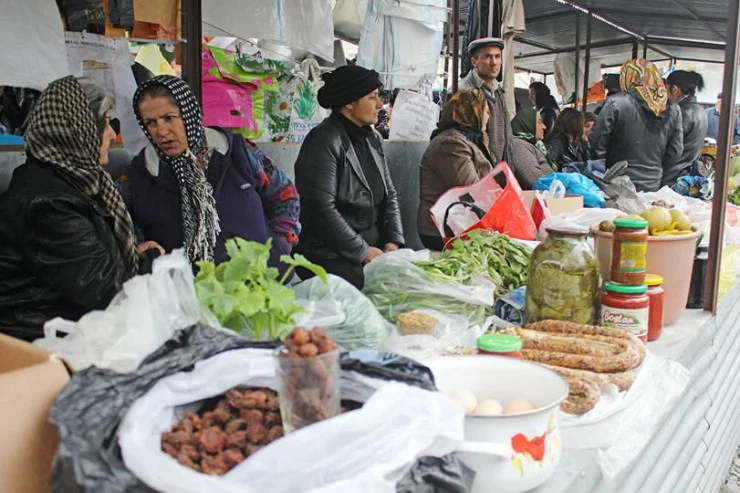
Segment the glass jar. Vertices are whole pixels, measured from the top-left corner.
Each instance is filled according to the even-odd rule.
[[[630,218],[619,218],[614,220],[615,229],[613,233],[612,248],[611,281],[617,283],[625,285],[641,285],[645,284],[647,243],[648,239],[648,222],[642,219]]]
[[[587,232],[583,230],[569,230],[547,229],[548,237],[534,250],[530,263],[526,293],[525,316],[525,325],[547,319],[576,322],[574,323],[594,325],[598,300],[599,268],[592,249],[586,241]]]
[[[646,285],[636,286],[623,285],[607,281],[604,285],[605,292],[602,298],[601,317],[601,325],[605,327],[621,329],[633,334],[643,341],[647,342],[649,311],[649,299]]]
[[[649,298],[649,308],[648,331],[647,340],[652,341],[657,340],[661,334],[664,322],[664,290],[662,286],[664,280],[662,276],[651,274],[646,274],[646,284],[648,287],[647,293]]]
[[[479,354],[503,356],[519,359],[523,359],[523,355],[520,351],[522,347],[522,343],[520,338],[514,335],[506,334],[485,334],[477,338],[476,343]]]

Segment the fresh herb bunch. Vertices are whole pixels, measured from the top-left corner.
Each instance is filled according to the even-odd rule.
[[[468,283],[473,276],[487,275],[496,286],[496,294],[501,295],[526,284],[530,259],[532,252],[527,246],[511,239],[507,235],[492,231],[475,230],[469,233],[465,239],[458,239],[454,241],[451,249],[443,251],[443,257],[418,264],[422,269],[430,275],[441,279],[453,279],[459,282]]]
[[[296,267],[302,267],[312,272],[327,283],[327,275],[325,270],[297,254],[292,256],[284,255],[279,259],[290,267],[281,278],[278,269],[267,266],[271,250],[272,238],[263,244],[238,238],[226,240],[225,246],[230,259],[216,266],[212,261],[202,261],[197,263],[199,270],[195,282],[199,303],[212,311],[223,327],[239,332],[246,330],[257,339],[277,339],[287,334],[292,328],[293,316],[303,310],[295,303],[295,292],[284,284]]]

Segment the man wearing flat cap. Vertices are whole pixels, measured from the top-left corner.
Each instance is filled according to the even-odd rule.
[[[504,47],[504,41],[500,38],[488,37],[472,41],[467,48],[471,58],[472,68],[467,75],[458,82],[459,90],[474,88],[482,89],[486,96],[490,114],[488,125],[488,133],[490,141],[490,149],[494,164],[502,160],[507,161],[513,168],[512,155],[512,147],[513,136],[510,124],[510,118],[506,109],[503,91],[497,79],[502,70],[502,51]]]
[[[297,250],[313,262],[323,266],[328,272],[343,278],[361,289],[364,284],[363,266],[387,252],[399,249],[405,244],[398,200],[384,155],[381,136],[373,128],[383,105],[378,93],[382,84],[376,71],[349,64],[323,75],[324,84],[318,93],[318,102],[323,107],[332,110],[332,114],[306,135],[295,165],[296,184],[300,198],[302,230]],[[302,278],[307,272],[299,272]]]

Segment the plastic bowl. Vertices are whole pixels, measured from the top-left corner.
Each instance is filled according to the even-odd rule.
[[[697,240],[700,234],[697,230],[690,234],[670,236],[650,236],[648,240],[647,253],[647,272],[664,277],[664,326],[669,326],[677,321],[686,307],[690,288],[694,259],[696,254]],[[612,233],[600,231],[597,224],[589,229],[594,239],[596,255],[600,265],[601,275],[604,281],[610,280],[612,240]]]

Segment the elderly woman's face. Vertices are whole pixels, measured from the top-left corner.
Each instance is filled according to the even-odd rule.
[[[116,137],[116,134],[110,124],[111,117],[111,113],[109,110],[106,114],[106,125],[102,135],[102,140],[101,145],[99,149],[99,162],[101,166],[106,166],[109,162],[109,157],[108,153],[110,144]]]
[[[185,153],[188,147],[187,136],[180,109],[171,99],[163,97],[157,97],[143,100],[139,102],[139,110],[142,121],[157,147],[167,156],[176,157]]]
[[[536,134],[535,136],[537,140],[541,140],[544,139],[545,132],[546,128],[546,126],[539,112],[537,112],[536,117]]]

